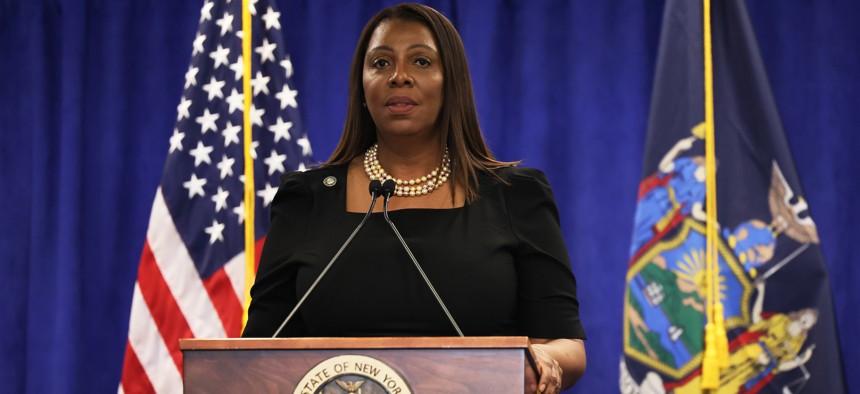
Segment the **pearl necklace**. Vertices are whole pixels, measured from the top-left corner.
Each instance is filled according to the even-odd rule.
[[[406,180],[395,178],[386,173],[380,164],[377,157],[378,144],[374,144],[365,152],[364,159],[364,168],[370,179],[384,181],[388,179],[394,180],[397,186],[395,191],[395,195],[400,196],[409,196],[411,197],[425,195],[438,188],[447,181],[450,174],[450,161],[447,146],[443,154],[441,166],[436,168],[428,175],[413,179]]]

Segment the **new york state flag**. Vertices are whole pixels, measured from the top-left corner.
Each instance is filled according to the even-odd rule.
[[[845,393],[829,284],[814,220],[802,191],[743,0],[715,1],[711,9],[714,87],[717,215],[718,228],[716,292],[723,305],[728,347],[728,360],[719,367],[718,393]],[[620,386],[623,393],[702,393],[702,366],[707,318],[706,243],[706,199],[703,10],[702,1],[670,0],[666,4],[648,130],[643,179],[640,183],[626,285],[624,313],[624,353],[620,363]]]

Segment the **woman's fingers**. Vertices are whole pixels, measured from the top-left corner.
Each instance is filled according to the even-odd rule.
[[[540,348],[539,345],[534,345],[535,354],[538,367],[538,372],[540,376],[537,383],[537,393],[544,394],[555,394],[560,393],[562,372],[560,365],[556,360]]]

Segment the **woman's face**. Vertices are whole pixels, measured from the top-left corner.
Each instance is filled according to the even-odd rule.
[[[421,23],[394,19],[385,21],[378,25],[370,39],[364,61],[363,82],[366,106],[372,117],[379,133],[400,136],[405,136],[436,132],[435,128],[442,104],[443,73],[437,46],[429,29]]]

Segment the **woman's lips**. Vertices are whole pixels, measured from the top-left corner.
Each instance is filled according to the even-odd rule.
[[[402,114],[410,112],[417,104],[414,100],[408,97],[404,96],[394,96],[387,99],[385,103],[385,107],[393,114]]]
[[[404,114],[410,112],[416,105],[412,104],[399,103],[395,104],[385,105],[389,112],[396,114]]]

